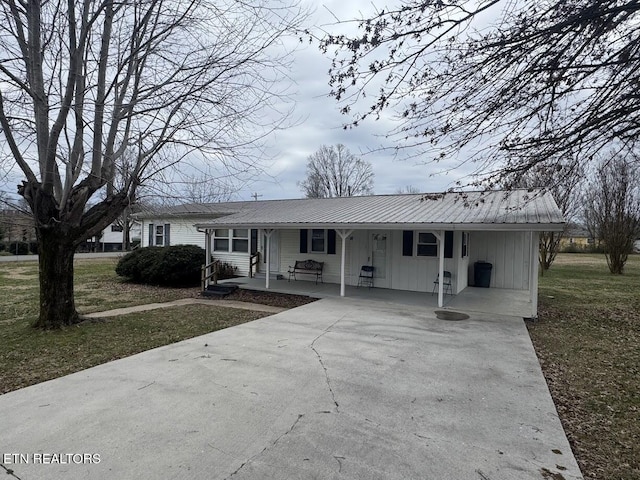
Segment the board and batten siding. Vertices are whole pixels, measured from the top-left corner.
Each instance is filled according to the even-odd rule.
[[[280,272],[286,274],[290,266],[294,266],[296,261],[311,259],[320,262],[324,262],[323,271],[323,281],[326,283],[340,283],[341,253],[342,241],[339,235],[336,235],[336,254],[331,254],[313,253],[309,252],[305,253],[300,253],[300,230],[296,229],[290,229],[286,230],[280,230]],[[355,283],[349,267],[351,264],[349,243],[352,243],[347,238],[345,268],[345,283],[349,285],[353,285],[357,284],[357,278],[359,271],[355,276]],[[314,275],[299,275],[298,280],[306,280],[315,281]]]
[[[392,283],[391,288],[403,290],[423,292],[432,292],[434,287],[434,282],[437,278],[439,267],[439,257],[417,256],[415,249],[417,232],[426,232],[430,230],[414,230],[413,249],[413,256],[402,256],[403,235],[403,231],[392,231]],[[461,232],[454,232],[454,245],[453,258],[445,258],[444,265],[444,270],[452,272],[452,286],[454,292],[458,293],[458,275],[456,275],[456,268],[457,263],[456,253],[460,252],[456,247],[459,241],[455,241]],[[465,283],[460,289],[466,287]]]
[[[473,276],[474,262],[483,261],[493,264],[490,287],[520,290],[529,290],[531,254],[531,232],[487,232],[475,231],[470,233],[470,254],[468,270],[469,284],[473,284]]]

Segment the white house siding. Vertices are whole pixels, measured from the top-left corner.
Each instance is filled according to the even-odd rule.
[[[415,256],[402,256],[402,231],[393,231],[392,240],[393,249],[392,252],[392,283],[391,288],[411,291],[432,292],[439,269],[439,257]],[[445,258],[444,269],[452,272],[453,291],[457,293],[458,289],[457,285],[458,281],[456,273],[456,265],[455,234],[454,237],[454,258]],[[416,233],[414,231],[414,254],[415,252]],[[425,229],[419,231],[429,231]]]
[[[311,259],[320,262],[324,262],[323,271],[323,281],[327,283],[340,283],[341,253],[342,241],[339,235],[336,235],[336,254],[304,253],[300,253],[300,234],[298,229],[280,230],[279,243],[280,241],[280,272],[286,274],[289,267],[294,265],[296,261]],[[348,244],[347,244],[345,264],[345,283],[352,285],[357,284],[357,279],[358,273],[355,274],[355,282],[350,268],[351,262],[350,256],[351,252]],[[315,281],[315,277],[311,275],[300,275],[298,279]]]
[[[149,224],[170,224],[170,235],[169,237],[170,245],[195,245],[205,249],[205,234],[197,231],[193,225],[202,219],[198,218],[184,219],[168,218],[160,218],[156,219],[144,219],[142,225],[141,243],[143,247],[149,246]],[[249,271],[249,253],[225,252],[212,252],[213,257],[223,262],[226,262],[236,267],[239,275],[248,275]]]
[[[144,219],[142,224],[141,243],[143,247],[149,246],[149,224],[160,225],[170,224],[170,245],[195,245],[205,248],[205,237],[204,233],[198,232],[193,225],[200,219],[188,218],[184,219],[168,218],[160,218],[156,219]]]
[[[469,284],[473,284],[473,270],[475,261],[485,261],[493,264],[490,287],[523,290],[528,290],[529,286],[531,255],[531,232],[470,232],[470,254],[468,270],[469,278]]]

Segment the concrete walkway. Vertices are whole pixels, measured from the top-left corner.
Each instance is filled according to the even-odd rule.
[[[197,298],[187,298],[168,302],[147,304],[110,310],[102,312],[97,312],[83,315],[83,317],[90,318],[105,318],[145,311],[195,304],[213,306],[217,306],[273,313],[279,313],[285,311],[285,308],[277,307],[254,303],[229,300],[217,300]]]
[[[476,314],[468,320],[455,322],[438,320],[424,307],[395,305],[351,299],[329,298],[258,320],[143,353],[0,396],[0,446],[5,468],[21,479],[73,480],[78,479],[304,479],[455,479],[453,480],[582,479],[553,404],[522,319]]]

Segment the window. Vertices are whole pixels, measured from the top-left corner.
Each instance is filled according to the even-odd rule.
[[[417,242],[417,256],[438,256],[438,244],[437,239],[433,233],[419,232]]]
[[[213,249],[214,251],[227,252],[229,251],[229,229],[214,229]]]
[[[123,232],[123,226],[114,224],[112,224],[111,227],[111,232]]]
[[[326,246],[325,237],[325,229],[311,229],[311,245],[310,251],[313,253],[325,253],[326,251],[325,244]]]
[[[469,233],[467,232],[463,232],[462,235],[462,248],[461,257],[463,258],[468,257],[469,253],[468,251],[469,245]]]
[[[156,225],[155,228],[155,238],[154,245],[159,246],[163,246],[164,244],[164,225]]]
[[[233,229],[232,246],[232,251],[235,252],[245,252],[245,253],[249,251],[249,233],[248,229]]]

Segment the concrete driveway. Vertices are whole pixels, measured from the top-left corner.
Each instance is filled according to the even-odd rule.
[[[256,321],[164,347],[0,396],[0,447],[4,468],[20,479],[332,479],[466,479],[489,480],[582,478],[554,408],[522,319],[475,315],[464,321],[436,320],[431,309],[378,302],[330,298]]]

